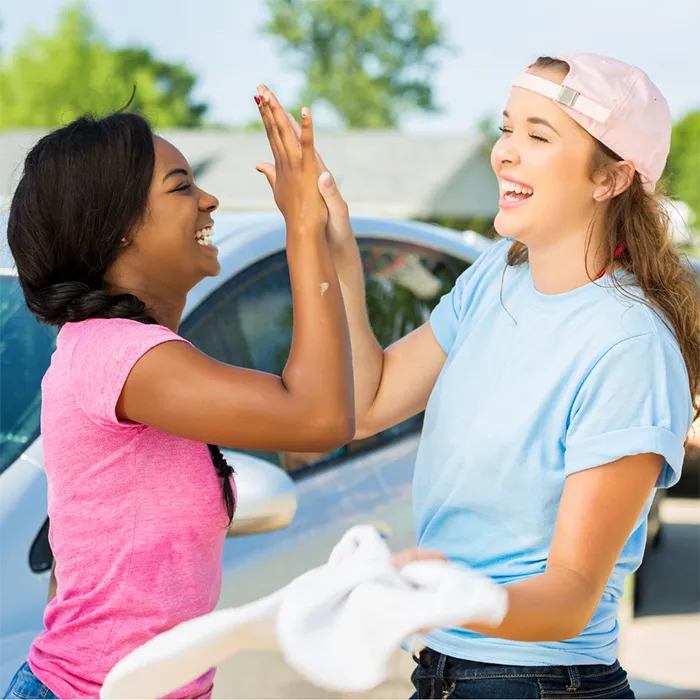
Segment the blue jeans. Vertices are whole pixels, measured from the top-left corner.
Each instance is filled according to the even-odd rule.
[[[525,699],[577,699],[634,698],[634,694],[629,685],[626,673],[616,661],[614,665],[546,666],[529,667],[523,666],[509,666],[463,660],[447,656],[425,648],[416,659],[417,665],[411,679],[416,689],[412,699],[436,698]]]
[[[50,691],[33,673],[28,663],[25,662],[16,673],[9,686],[2,697],[6,699],[15,698],[20,698],[25,700],[32,699],[55,699],[58,697]]]

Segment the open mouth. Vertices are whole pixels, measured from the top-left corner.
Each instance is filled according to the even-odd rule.
[[[195,232],[195,239],[199,245],[206,247],[211,247],[213,244],[211,240],[210,240],[213,234],[213,226],[208,226],[200,229]]]
[[[520,202],[529,199],[534,193],[533,189],[523,185],[508,180],[502,179],[500,180],[501,192],[504,200],[508,202]]]

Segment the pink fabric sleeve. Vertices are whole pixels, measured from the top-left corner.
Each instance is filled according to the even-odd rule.
[[[77,403],[89,417],[105,427],[132,427],[140,425],[127,421],[119,421],[116,415],[116,406],[125,383],[133,367],[145,353],[160,344],[173,341],[189,342],[161,325],[150,325],[127,319],[94,319],[87,322],[83,331],[74,345],[69,367],[71,385],[74,389]]]

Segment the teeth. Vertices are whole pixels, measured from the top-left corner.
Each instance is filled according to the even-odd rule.
[[[198,240],[209,237],[213,235],[213,230],[211,226],[200,229],[195,232],[195,238]]]
[[[533,190],[524,186],[517,184],[507,180],[501,180],[501,187],[503,192],[506,193],[510,192],[510,193],[531,195],[533,194]]]
[[[209,247],[213,245],[213,243],[207,238],[198,238],[197,241],[198,244],[205,247]]]

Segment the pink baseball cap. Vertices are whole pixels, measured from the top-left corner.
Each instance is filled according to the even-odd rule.
[[[670,147],[672,123],[669,107],[664,97],[647,75],[640,69],[608,57],[591,54],[576,53],[556,58],[569,64],[569,71],[561,85],[528,72],[521,72],[511,86],[528,89],[551,99],[557,104],[589,133],[625,160],[632,162],[648,191],[653,192],[665,166]]]

